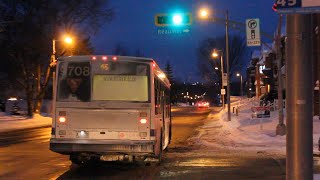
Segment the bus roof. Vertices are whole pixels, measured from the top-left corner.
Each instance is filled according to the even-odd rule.
[[[156,62],[153,59],[149,58],[141,57],[125,56],[107,55],[85,55],[83,56],[66,56],[60,57],[56,60],[61,61],[65,61],[63,60],[70,61],[76,60],[79,61],[88,61],[88,59],[92,60],[93,59],[101,59],[102,61],[102,58],[112,59],[115,58],[118,60],[123,60],[121,59],[130,60],[136,60],[148,62]]]
[[[56,60],[61,61],[79,61],[98,60],[103,60],[103,58],[110,59],[116,58],[116,60],[129,60],[143,62],[150,63],[154,63],[153,66],[154,66],[156,71],[155,74],[156,75],[159,77],[160,74],[164,74],[156,62],[156,61],[150,58],[141,57],[125,56],[107,55],[86,55],[82,56],[66,56],[60,57]],[[170,83],[167,77],[163,77],[159,78],[164,82],[166,86],[170,87]]]

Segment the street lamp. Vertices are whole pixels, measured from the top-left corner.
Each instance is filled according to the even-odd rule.
[[[243,89],[242,84],[243,84],[242,80],[243,82],[243,78],[241,74],[239,73],[237,73],[236,76],[239,77],[240,77],[240,95],[242,98],[243,92],[242,94]]]
[[[58,40],[54,39],[52,41],[52,53],[50,62],[50,66],[51,68],[55,67],[56,63],[56,41],[62,41],[62,40]],[[69,36],[65,36],[63,40],[63,41],[67,44],[71,45],[73,43],[73,39]],[[55,76],[55,71],[53,71],[53,87],[54,88],[55,88],[55,82],[56,84],[55,79],[56,79]],[[54,91],[54,89],[53,89],[53,93]],[[54,100],[53,102],[55,102]],[[55,107],[54,105],[53,107]]]
[[[67,44],[72,44],[73,43],[73,39],[71,37],[67,36],[64,38],[64,42]]]
[[[206,8],[202,8],[201,10],[200,8],[199,14],[200,18],[201,18],[205,19],[209,17],[209,10]]]
[[[56,46],[56,41],[61,41],[63,40],[58,40],[54,39],[52,41],[52,53],[50,66],[54,66],[56,62],[56,48],[55,44]],[[70,36],[66,35],[63,39],[64,42],[69,45],[71,45],[73,42],[73,40]]]
[[[231,114],[230,109],[231,111],[230,92],[230,79],[229,56],[229,15],[228,10],[226,10],[224,11],[225,19],[224,18],[225,25],[225,29],[226,39],[225,37],[226,43],[226,52],[227,76],[227,93],[228,111],[228,121],[231,121]],[[212,22],[214,22],[214,18],[209,18],[210,14],[208,10],[206,9],[202,9],[199,11],[200,17],[200,19],[209,20]]]
[[[221,89],[224,89],[224,82],[223,78],[224,76],[224,72],[223,57],[223,51],[221,50],[214,49],[213,54],[212,52],[212,57],[215,58],[217,58],[219,56],[218,52],[220,52],[220,60],[221,62],[220,61],[221,67]],[[224,94],[221,93],[221,98],[223,106],[224,109],[225,107],[225,105]]]

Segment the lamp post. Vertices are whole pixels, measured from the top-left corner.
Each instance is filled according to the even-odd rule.
[[[56,41],[62,41],[62,40],[58,40],[54,39],[52,41],[52,53],[50,61],[50,67],[52,68],[56,66]],[[67,44],[71,45],[73,43],[73,39],[69,36],[65,36],[63,40],[63,41]],[[54,93],[54,89],[56,84],[55,71],[53,71],[53,91]],[[53,102],[55,102],[54,100]]]
[[[52,53],[50,66],[52,67],[55,66],[56,60],[56,41],[62,41],[62,40],[58,40],[54,39],[52,41]],[[73,39],[69,36],[65,36],[63,40],[63,41],[67,44],[71,45],[73,43]]]
[[[224,11],[225,21],[224,19],[225,25],[225,31],[226,51],[226,55],[227,73],[227,93],[228,111],[228,121],[231,121],[231,115],[230,108],[231,110],[230,93],[230,79],[229,56],[229,14],[228,10],[226,10]],[[214,18],[209,18],[210,14],[209,10],[204,8],[199,11],[199,15],[201,19],[208,20],[214,22]]]
[[[222,52],[220,54],[221,73],[221,89],[224,89],[224,82],[223,78],[224,76],[224,72],[223,57],[223,51],[221,50],[214,49],[213,54],[212,52],[212,57],[216,58],[217,57],[219,56],[218,52]],[[221,96],[222,104],[223,106],[221,107],[225,108],[225,102],[224,98],[225,98],[223,94],[222,93],[221,91]]]
[[[240,94],[241,98],[243,95],[242,90],[243,92],[243,87],[242,86],[243,82],[243,78],[241,74],[239,73],[237,73],[236,76],[239,77],[240,77]]]

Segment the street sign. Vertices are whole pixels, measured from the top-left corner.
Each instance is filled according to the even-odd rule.
[[[259,19],[247,19],[246,22],[246,28],[247,46],[261,46],[260,31],[260,24]]]
[[[225,89],[221,89],[221,95],[225,95],[226,94],[226,90]]]
[[[222,84],[223,86],[227,86],[227,73],[224,73],[222,79]]]
[[[186,34],[190,32],[190,29],[189,28],[177,29],[162,28],[158,28],[157,32],[159,35],[163,35],[178,34]]]
[[[276,6],[277,12],[278,12],[282,14],[289,14],[296,13],[300,14],[309,13],[319,13],[320,11],[320,1],[318,0],[276,0]]]

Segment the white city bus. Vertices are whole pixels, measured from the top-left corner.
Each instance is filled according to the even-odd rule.
[[[50,141],[50,150],[63,154],[70,155],[70,159],[73,163],[80,164],[93,160],[113,161],[124,160],[132,161],[136,160],[143,161],[153,160],[161,161],[162,152],[169,145],[171,137],[171,117],[170,94],[170,84],[164,73],[152,59],[136,57],[92,55],[93,56],[75,56],[59,58],[57,62],[56,73],[54,85],[54,97],[53,110],[52,133]]]

